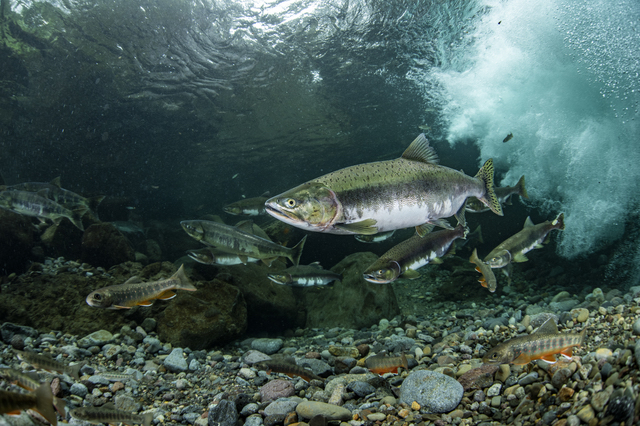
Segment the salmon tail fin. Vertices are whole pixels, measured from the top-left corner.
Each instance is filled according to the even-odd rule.
[[[41,385],[35,392],[36,397],[37,401],[36,411],[42,415],[46,420],[54,426],[57,426],[57,417],[55,412],[53,408],[53,396],[50,385],[47,381]]]
[[[289,258],[295,266],[298,266],[304,245],[306,241],[307,237],[307,235],[305,235],[299,243],[294,246],[291,250],[292,250],[291,255]]]
[[[565,229],[564,218],[564,213],[561,213],[553,220],[552,225],[554,225],[557,229],[561,230],[563,230]]]
[[[584,343],[586,335],[587,327],[586,327],[581,331],[580,336],[580,340],[578,344],[580,346],[582,346]]]
[[[483,181],[485,188],[485,195],[478,199],[482,202],[496,214],[503,217],[502,207],[494,191],[494,167],[492,159],[488,159],[477,173],[475,177],[480,179]]]
[[[529,199],[528,194],[525,187],[525,177],[523,174],[517,183],[516,186],[518,189],[518,195],[521,197]]]
[[[84,231],[84,227],[82,221],[82,215],[75,211],[73,211],[71,215],[68,218],[76,227],[82,231]]]
[[[150,426],[150,424],[154,417],[153,412],[143,413],[143,426]]]
[[[401,354],[402,367],[407,371],[409,370],[408,366],[408,362],[406,357],[403,351]]]
[[[478,242],[482,244],[484,243],[484,240],[482,234],[481,225],[478,225],[476,229],[474,230],[472,234],[476,235],[477,237]]]
[[[171,277],[178,280],[180,284],[175,288],[189,291],[196,291],[197,289],[191,282],[185,273],[184,269],[184,265],[182,264],[176,273]]]

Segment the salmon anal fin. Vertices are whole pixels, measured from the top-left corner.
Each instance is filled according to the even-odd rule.
[[[116,309],[131,309],[131,306],[115,305],[113,305],[113,308]]]
[[[543,355],[540,359],[545,362],[552,364],[555,364],[557,361],[554,354],[550,354],[546,355]]]
[[[157,298],[157,299],[162,300],[168,300],[174,298],[176,295],[176,293],[170,290],[167,290],[159,295]],[[149,305],[143,305],[146,306],[150,306],[152,302],[150,302]],[[145,301],[148,302],[150,301]]]
[[[561,351],[560,354],[566,358],[570,359],[572,358],[572,354],[573,348],[568,348]]]
[[[146,301],[142,301],[136,304],[139,306],[143,306],[147,307],[152,305],[154,303],[146,299]]]

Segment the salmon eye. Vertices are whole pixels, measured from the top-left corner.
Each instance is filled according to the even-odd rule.
[[[286,200],[285,203],[288,206],[286,207],[292,208],[296,206],[296,201],[293,199],[290,198]]]
[[[493,359],[497,358],[498,354],[497,353],[493,353],[492,356],[492,358],[495,358]]]
[[[99,294],[95,294],[94,297],[94,299],[99,300],[101,300],[101,295]]]

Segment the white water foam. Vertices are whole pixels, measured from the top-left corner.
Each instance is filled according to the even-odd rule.
[[[573,2],[510,0],[478,2],[476,9],[483,12],[470,32],[461,36],[472,40],[456,51],[444,52],[455,59],[441,60],[444,65],[423,75],[425,87],[440,87],[438,95],[429,94],[428,103],[442,105],[447,137],[450,143],[473,140],[481,150],[480,163],[492,156],[498,169],[507,172],[500,185],[514,184],[524,173],[531,202],[547,213],[550,219],[561,210],[565,212],[566,231],[560,233],[559,254],[571,258],[589,253],[621,237],[629,210],[640,199],[640,141],[638,105],[640,85],[640,4],[636,2],[577,1]],[[503,139],[512,131],[514,139],[504,144]]]

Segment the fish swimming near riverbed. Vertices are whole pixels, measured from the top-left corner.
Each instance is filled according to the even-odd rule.
[[[285,270],[270,274],[267,277],[272,281],[281,285],[286,285],[294,287],[303,287],[326,286],[337,280],[342,280],[342,275],[328,270],[324,270],[318,262],[307,265],[301,265],[292,267]]]
[[[400,356],[390,357],[383,354],[374,355],[369,357],[365,360],[365,366],[371,371],[380,375],[391,372],[397,374],[399,369],[401,367],[408,371],[408,365],[407,358],[403,352]]]
[[[61,187],[60,176],[48,182],[24,182],[6,187],[6,189],[32,192],[37,193],[42,191],[45,195],[45,197],[67,208],[72,209],[83,206],[91,210],[95,210],[100,203],[104,200],[105,196],[100,196],[89,198],[84,197],[76,193]]]
[[[553,221],[548,221],[535,225],[528,216],[526,220],[523,229],[498,245],[485,257],[484,262],[494,268],[502,268],[513,262],[525,262],[529,259],[524,255],[528,252],[536,248],[543,248],[542,243],[547,239],[547,235],[553,230],[565,230],[564,214],[560,213]]]
[[[0,368],[0,377],[4,377],[9,382],[17,385],[28,391],[36,391],[43,383],[31,375],[9,368]],[[65,413],[64,409],[66,405],[64,399],[53,397],[53,403],[57,411],[64,417]],[[83,364],[79,364],[80,367]]]
[[[495,292],[497,286],[497,282],[494,274],[491,267],[480,259],[477,255],[477,250],[475,247],[469,260],[476,265],[476,271],[482,274],[482,277],[478,280],[482,286],[486,288],[491,292]]]
[[[416,270],[429,263],[440,262],[439,258],[446,254],[455,240],[459,238],[465,238],[468,231],[461,223],[454,230],[443,230],[432,232],[422,237],[415,235],[393,247],[367,268],[363,274],[364,279],[372,283],[383,284],[392,282],[400,277],[412,279],[419,277],[419,273]]]
[[[355,235],[355,239],[361,242],[366,243],[377,243],[385,241],[393,236],[396,230],[389,231],[370,235]]]
[[[83,224],[81,218],[84,213],[88,210],[88,207],[82,206],[73,210],[68,209],[46,197],[46,191],[42,191],[38,193],[15,190],[6,190],[0,192],[0,207],[18,214],[35,217],[41,220],[48,219],[58,225],[63,218],[67,218],[79,229],[84,231]]]
[[[140,414],[131,413],[126,411],[116,409],[113,403],[109,402],[100,407],[82,407],[71,410],[70,414],[73,418],[95,424],[99,424],[103,423],[108,424],[114,424],[123,423],[128,425],[141,424],[145,426],[149,426],[153,418],[153,413],[151,412]]]
[[[83,364],[81,363],[70,365],[63,364],[55,360],[48,355],[33,352],[21,351],[14,349],[19,359],[37,368],[49,371],[55,371],[63,374],[67,374],[75,380],[79,380],[79,371]]]
[[[475,196],[497,214],[502,216],[502,209],[493,189],[493,161],[488,159],[474,178],[459,171],[438,165],[437,155],[422,133],[411,144],[398,159],[361,164],[345,168],[314,179],[267,200],[265,205],[267,213],[284,222],[308,231],[347,235],[360,234],[372,234],[416,226],[417,231],[422,237],[427,231],[420,227],[428,223],[451,230],[452,226],[444,219],[455,214],[459,222],[464,224],[464,204],[468,197]]]
[[[44,383],[31,393],[22,393],[0,390],[0,414],[19,414],[20,411],[31,409],[35,410],[54,426],[57,426],[57,418],[53,406],[53,395],[49,383]]]
[[[197,291],[196,287],[190,282],[184,271],[184,265],[181,265],[177,272],[168,279],[151,282],[139,283],[137,277],[133,277],[123,284],[110,286],[98,289],[87,296],[86,301],[89,306],[110,309],[129,309],[135,306],[151,306],[154,300],[169,300],[176,296],[175,290]]]
[[[213,247],[205,247],[201,249],[187,251],[188,256],[192,259],[200,263],[210,265],[223,265],[227,266],[259,262],[261,259],[240,256],[236,254],[224,252]]]
[[[227,252],[239,255],[245,264],[248,257],[258,258],[268,265],[278,257],[287,257],[294,265],[298,265],[306,239],[306,235],[294,248],[287,248],[255,234],[251,223],[246,221],[237,226],[232,226],[221,223],[203,220],[188,220],[179,222],[187,234],[198,241]]]
[[[298,376],[308,382],[312,380],[318,380],[322,381],[325,380],[314,373],[296,364],[278,360],[267,360],[258,363],[254,366],[262,370],[266,370],[267,373],[274,372],[285,374],[290,377]]]
[[[559,333],[554,319],[548,319],[545,323],[541,325],[537,331],[531,334],[514,338],[500,344],[487,352],[483,358],[483,363],[494,364],[508,364],[523,365],[535,360],[540,359],[548,363],[555,363],[557,353],[570,359],[574,347],[580,346],[584,343],[586,328],[580,333]]]

